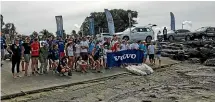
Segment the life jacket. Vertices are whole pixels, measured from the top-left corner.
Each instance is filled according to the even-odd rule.
[[[39,56],[39,51],[40,45],[39,47],[39,42],[33,42],[31,45],[31,55],[34,56]]]

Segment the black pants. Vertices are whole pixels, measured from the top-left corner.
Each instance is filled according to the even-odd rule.
[[[18,66],[16,67],[17,69],[17,73],[19,73],[19,69],[21,57],[19,56],[12,56],[12,73],[14,73],[15,66]]]

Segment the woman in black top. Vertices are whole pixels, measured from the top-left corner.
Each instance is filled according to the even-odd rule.
[[[24,40],[26,41],[22,44],[22,54],[24,58],[25,64],[25,76],[29,75],[27,74],[28,72],[28,68],[30,60],[30,54],[31,50],[30,41],[30,37],[28,37]]]
[[[13,78],[20,77],[19,74],[19,69],[21,57],[21,45],[19,44],[19,40],[17,39],[16,38],[15,43],[14,45],[13,43],[9,50],[12,54],[12,70]],[[17,67],[17,75],[14,74],[15,65],[17,65],[16,69]]]

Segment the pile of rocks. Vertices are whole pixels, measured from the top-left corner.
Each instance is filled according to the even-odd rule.
[[[175,60],[179,60],[182,61],[187,60],[192,63],[204,63],[205,65],[214,66],[215,66],[215,41],[188,41],[190,42],[172,43],[167,43],[169,42],[161,43],[162,47],[162,49],[161,56],[165,57],[169,57]]]

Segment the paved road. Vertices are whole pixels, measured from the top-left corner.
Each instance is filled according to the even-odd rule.
[[[111,76],[119,74],[126,73],[125,69],[123,68],[115,68],[108,70],[103,70],[103,73],[91,73],[84,74],[76,72],[73,72],[73,76],[70,77],[66,76],[61,77],[57,75],[52,75],[54,74],[50,73],[46,75],[33,76],[27,77],[23,77],[15,79],[12,78],[11,69],[11,65],[10,61],[5,61],[3,66],[1,70],[1,96],[9,95],[18,93],[23,92],[27,92],[29,91],[41,89],[51,87],[64,85],[74,83],[90,80],[99,78]],[[176,61],[171,60],[168,58],[162,58],[163,62],[162,65],[166,65],[178,62]]]
[[[10,100],[2,101],[7,102],[16,100],[17,101],[40,102],[215,102],[215,80],[214,82],[215,76],[214,71],[215,67],[206,67],[201,65],[195,64],[192,65],[187,63],[178,64],[173,66],[161,69],[156,70],[156,72],[151,75],[147,76],[137,76],[129,74],[110,78],[102,80],[98,82],[90,83],[68,87],[47,92],[44,92],[20,97]]]

